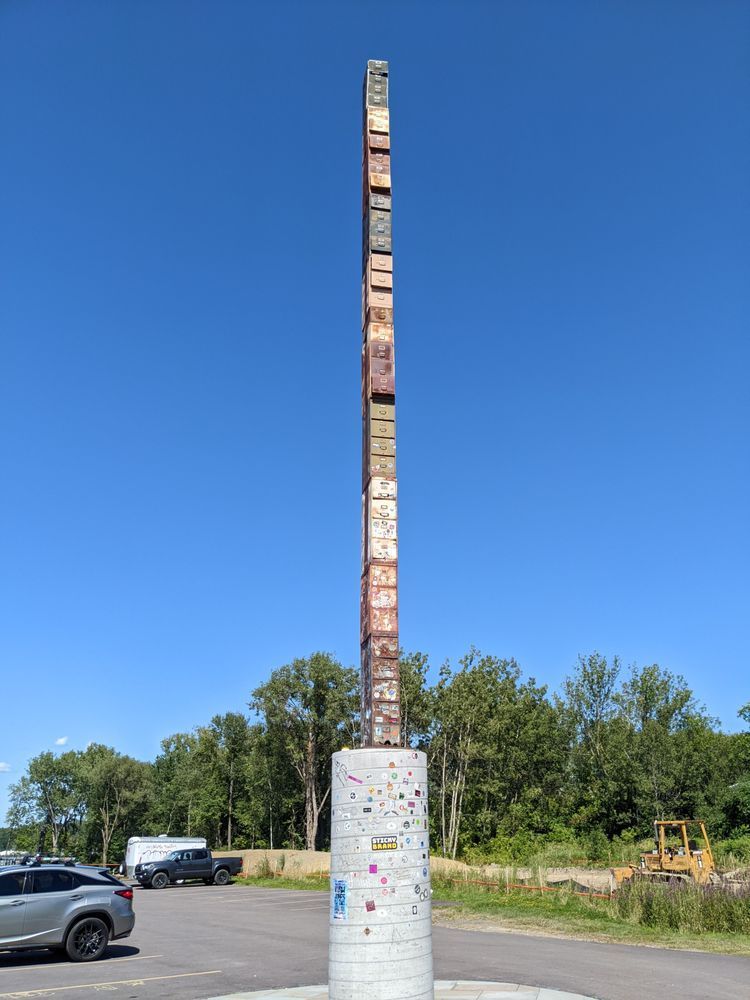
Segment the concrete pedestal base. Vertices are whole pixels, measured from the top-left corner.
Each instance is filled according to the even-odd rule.
[[[464,981],[439,981],[434,984],[435,1000],[594,1000],[584,996],[550,989],[503,983]],[[302,987],[236,994],[212,1000],[330,1000],[328,988],[323,986]]]
[[[425,754],[401,748],[374,748],[342,751],[333,755],[331,839],[331,899],[329,937],[329,1000],[434,1000],[431,934],[431,894],[429,868],[427,765]]]

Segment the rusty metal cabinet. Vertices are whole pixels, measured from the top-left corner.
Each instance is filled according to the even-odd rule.
[[[382,360],[393,361],[393,344],[386,341],[370,341],[368,345],[369,354],[371,358],[376,358]]]
[[[370,516],[373,518],[397,520],[397,507],[395,499],[385,498],[374,496],[371,489],[369,498],[370,504]]]
[[[398,547],[396,539],[370,538],[370,558],[375,560],[396,562],[398,556]]]
[[[379,343],[393,344],[394,340],[393,325],[387,324],[369,323],[365,329],[364,334],[367,344],[372,345]]]
[[[376,133],[368,132],[368,143],[370,148],[378,150],[386,150],[390,149],[390,139],[389,135]]]

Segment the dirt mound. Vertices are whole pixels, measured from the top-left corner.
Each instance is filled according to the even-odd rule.
[[[497,865],[471,867],[462,862],[433,855],[430,860],[432,875],[438,877],[496,882],[556,885],[598,892],[610,892],[612,878],[608,870],[571,867],[538,869],[504,867]],[[214,852],[214,856],[230,855],[243,857],[243,874],[247,876],[272,875],[289,878],[312,876],[324,877],[330,873],[330,856],[328,852],[293,850],[271,850],[258,849],[233,852]]]

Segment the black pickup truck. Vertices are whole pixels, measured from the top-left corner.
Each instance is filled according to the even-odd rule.
[[[136,880],[145,888],[160,889],[178,881],[201,880],[207,884],[224,885],[228,883],[231,877],[240,873],[242,869],[242,857],[223,857],[214,859],[210,851],[206,849],[173,850],[163,859],[136,865],[134,872]]]

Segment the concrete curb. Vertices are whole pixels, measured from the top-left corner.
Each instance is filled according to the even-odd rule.
[[[481,981],[435,981],[435,1000],[594,1000],[594,998],[546,988],[540,988],[516,984]],[[237,993],[211,998],[211,1000],[328,1000],[328,987],[323,985],[276,989]]]

